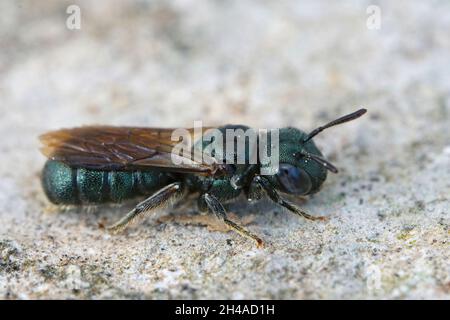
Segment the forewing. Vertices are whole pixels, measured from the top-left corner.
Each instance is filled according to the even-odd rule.
[[[176,165],[172,159],[172,148],[180,142],[171,140],[173,129],[167,128],[147,128],[100,126],[85,126],[71,129],[63,129],[49,132],[39,137],[43,145],[41,151],[50,159],[64,162],[71,166],[102,170],[133,170],[151,167],[163,169],[175,172],[189,172],[209,175],[213,175],[221,167],[215,163],[209,164],[194,161],[190,159],[175,155],[183,163]],[[193,128],[188,130],[193,142]]]

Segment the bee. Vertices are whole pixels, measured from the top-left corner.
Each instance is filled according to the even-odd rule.
[[[180,200],[189,194],[198,193],[198,207],[201,212],[211,212],[231,229],[256,242],[257,246],[263,246],[263,240],[242,226],[228,218],[223,203],[234,199],[244,192],[248,200],[259,200],[265,194],[274,202],[292,212],[309,220],[325,220],[323,216],[313,216],[303,211],[295,204],[284,198],[281,194],[304,196],[318,192],[327,176],[327,171],[338,173],[337,168],[324,158],[312,139],[318,134],[327,128],[356,119],[366,113],[366,109],[360,109],[315,129],[309,133],[292,127],[279,128],[279,162],[278,171],[271,175],[260,175],[261,162],[241,164],[206,163],[192,160],[174,164],[171,154],[176,142],[172,140],[171,135],[174,129],[166,128],[121,127],[107,126],[86,126],[49,132],[40,136],[43,154],[48,158],[43,169],[41,180],[44,191],[50,202],[59,205],[77,205],[98,204],[111,202],[116,203],[139,196],[147,197],[119,220],[107,229],[114,233],[122,231],[134,221],[162,207]],[[228,125],[217,128],[223,132],[227,129],[248,128],[240,125]],[[189,133],[193,135],[194,129],[189,129]]]

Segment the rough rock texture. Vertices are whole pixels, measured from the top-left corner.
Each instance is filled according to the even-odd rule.
[[[450,36],[450,3],[446,1],[375,1],[381,7],[381,30],[369,30],[366,26],[368,1],[348,1],[340,5],[333,1],[139,1],[132,5],[117,1],[46,1],[37,5],[29,1],[0,1],[0,111],[0,154],[0,297],[6,299],[53,298],[235,298],[361,298],[450,298],[449,198],[450,190]],[[115,221],[132,206],[99,208],[95,211],[50,209],[39,183],[40,170],[45,160],[39,152],[38,135],[48,130],[85,124],[104,124],[146,126],[192,126],[195,119],[207,125],[241,123],[257,127],[297,126],[308,130],[362,105],[370,109],[366,117],[319,135],[315,141],[340,169],[339,175],[331,175],[320,193],[300,204],[308,213],[329,215],[328,223],[307,222],[266,202],[251,206],[242,201],[228,208],[268,242],[265,249],[257,249],[252,242],[210,225],[211,219],[189,221],[185,216],[196,208],[168,210],[119,236],[108,235],[99,225]],[[66,29],[67,5],[79,4],[82,16],[81,30]]]

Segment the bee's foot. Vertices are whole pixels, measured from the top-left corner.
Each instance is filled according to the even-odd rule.
[[[264,248],[265,244],[263,240],[258,238],[256,239],[255,239],[257,247],[257,248],[261,249]]]

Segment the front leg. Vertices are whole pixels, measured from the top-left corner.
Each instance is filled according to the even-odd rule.
[[[264,243],[259,237],[253,234],[245,228],[228,219],[225,210],[223,206],[218,199],[209,193],[204,193],[206,194],[202,195],[200,200],[205,202],[208,209],[213,213],[220,219],[229,227],[243,236],[251,239],[255,241],[258,247],[263,247]]]
[[[312,216],[301,210],[294,204],[289,201],[282,198],[275,189],[269,182],[268,180],[263,177],[258,175],[254,179],[262,188],[267,194],[271,200],[280,205],[286,208],[290,211],[307,219],[312,220],[319,220],[323,221],[327,219],[326,217],[322,216]]]

